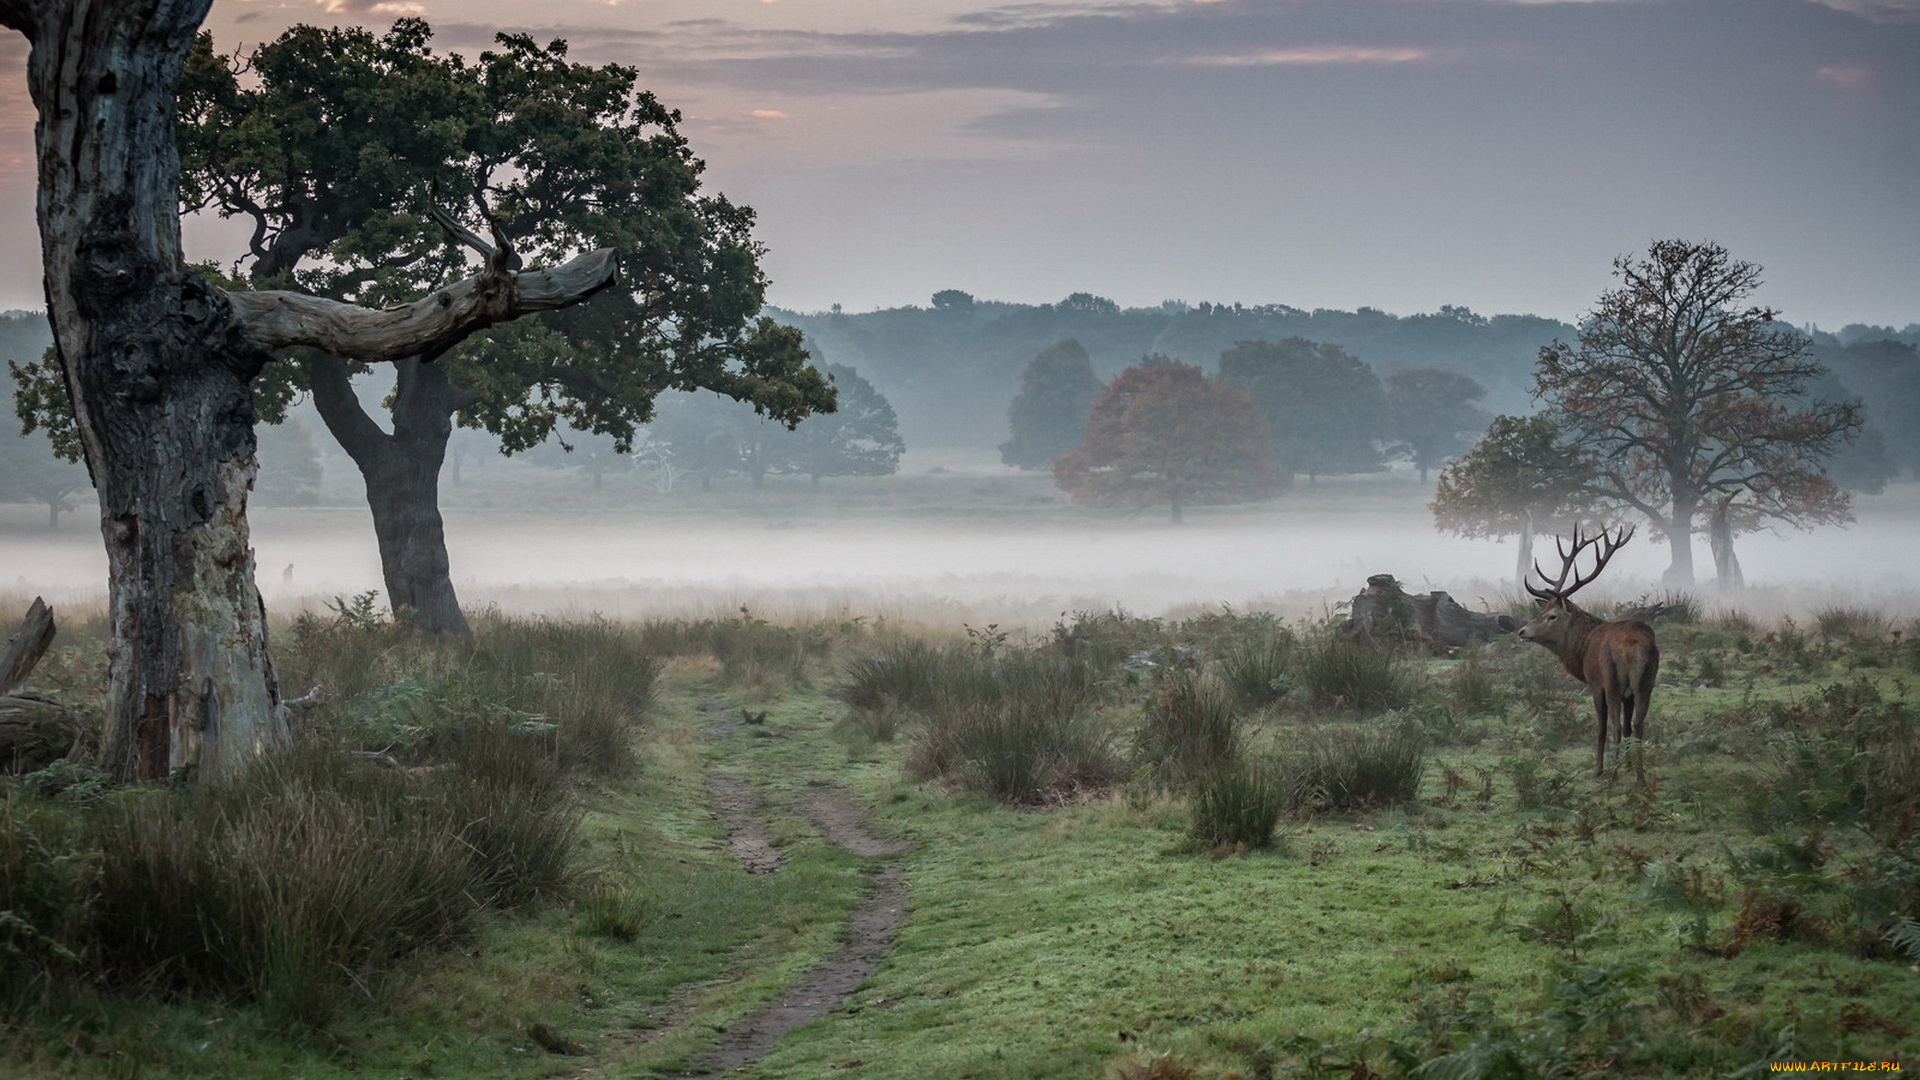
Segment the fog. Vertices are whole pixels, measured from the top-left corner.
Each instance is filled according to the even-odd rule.
[[[1443,588],[1471,607],[1498,602],[1511,591],[1514,544],[1436,534],[1424,504],[1431,495],[1408,471],[1320,481],[1258,506],[1192,509],[1183,526],[1169,524],[1166,510],[1097,510],[1065,504],[1046,477],[1004,469],[985,450],[912,453],[897,478],[827,479],[818,491],[779,477],[757,492],[742,480],[659,495],[618,474],[596,493],[585,477],[497,459],[468,466],[465,486],[446,489],[447,534],[456,584],[469,611],[493,605],[513,612],[634,617],[751,613],[777,619],[854,616],[1041,630],[1066,613],[1121,607],[1147,616],[1224,604],[1300,617],[1324,613],[1376,573],[1392,573],[1413,589]],[[1903,617],[1920,611],[1920,574],[1910,553],[1920,514],[1920,484],[1906,483],[1855,500],[1859,522],[1850,528],[1744,536],[1738,548],[1751,588],[1738,605],[1759,614],[1804,613],[1826,603],[1869,603]],[[354,479],[335,458],[318,508],[260,507],[252,512],[259,582],[271,612],[282,615],[382,586],[373,532]],[[105,599],[106,566],[90,507],[66,516],[60,533],[47,531],[44,508],[0,505],[0,600],[44,594],[57,603],[91,606]],[[1655,592],[1668,552],[1643,530],[1591,590],[1603,602]],[[1695,556],[1709,609],[1718,607],[1705,539],[1696,539]]]

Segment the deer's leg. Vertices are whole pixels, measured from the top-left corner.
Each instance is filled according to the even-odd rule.
[[[1593,701],[1597,716],[1596,768],[1595,777],[1604,776],[1605,766],[1605,757],[1609,724],[1610,720],[1607,695],[1604,689],[1598,689],[1593,692]]]

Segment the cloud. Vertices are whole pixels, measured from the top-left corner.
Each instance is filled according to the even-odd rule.
[[[1401,63],[1427,59],[1432,55],[1429,50],[1418,48],[1391,48],[1324,45],[1268,50],[1248,54],[1194,57],[1184,61],[1196,65],[1237,66],[1279,64],[1386,63]]]
[[[334,14],[413,16],[424,15],[427,10],[424,4],[407,0],[316,0],[327,13]]]
[[[790,119],[789,114],[783,111],[768,109],[755,109],[750,111],[749,115],[758,119]]]

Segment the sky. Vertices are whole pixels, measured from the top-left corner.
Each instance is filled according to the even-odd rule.
[[[1577,318],[1611,282],[1610,263],[1666,236],[1713,240],[1766,270],[1759,298],[1799,325],[1920,323],[1920,0],[1180,0],[993,4],[964,0],[215,0],[207,25],[224,51],[261,42],[298,22],[384,26],[402,14],[428,18],[440,47],[474,53],[502,29],[567,40],[577,60],[635,65],[708,164],[707,185],[757,209],[774,304],[800,310],[925,304],[934,291],[957,287],[984,299],[1045,303],[1085,290],[1134,307],[1170,299],[1419,313],[1454,303],[1482,312]],[[0,35],[0,309],[42,307],[33,212],[31,122],[22,38]],[[231,224],[193,220],[186,229],[190,257],[232,260],[241,244]]]

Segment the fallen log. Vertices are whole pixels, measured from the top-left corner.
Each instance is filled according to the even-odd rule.
[[[1344,633],[1415,646],[1435,655],[1446,655],[1475,639],[1486,640],[1518,630],[1520,621],[1504,613],[1474,612],[1461,605],[1442,589],[1416,596],[1409,594],[1390,573],[1369,576],[1367,586],[1351,600],[1349,621],[1342,627]]]

